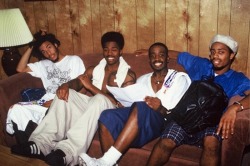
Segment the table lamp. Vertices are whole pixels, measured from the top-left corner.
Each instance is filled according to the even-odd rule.
[[[17,47],[28,43],[32,41],[33,40],[33,36],[29,29],[23,16],[20,10],[21,9],[16,8],[14,9],[1,9],[0,12],[0,48],[3,49],[2,63],[3,69],[8,76],[10,76],[17,73],[16,68],[21,57],[21,56],[17,48]]]

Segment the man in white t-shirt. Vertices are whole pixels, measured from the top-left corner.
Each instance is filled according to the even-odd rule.
[[[100,124],[99,128],[100,134],[100,139],[103,152],[105,152],[104,156],[98,159],[91,158],[85,153],[80,154],[80,163],[89,166],[113,166],[126,151],[129,147],[141,147],[150,141],[160,136],[164,128],[165,120],[164,118],[168,110],[174,108],[188,88],[191,82],[191,81],[187,74],[182,72],[177,72],[167,67],[168,59],[168,49],[163,43],[154,43],[149,49],[149,58],[150,64],[154,72],[142,76],[137,80],[137,84],[141,84],[141,86],[145,86],[146,92],[142,92],[148,94],[142,102],[134,102],[131,107],[126,107],[122,108],[105,110],[100,116],[99,120]]]
[[[37,101],[27,102],[20,102],[14,105],[10,108],[7,116],[6,127],[7,133],[14,134],[13,124],[17,126],[18,131],[25,131],[26,127],[30,120],[38,125],[41,122],[56,93],[57,88],[62,84],[71,80],[75,78],[81,74],[85,72],[85,67],[82,60],[78,56],[74,55],[64,55],[59,51],[60,41],[52,34],[48,34],[44,31],[40,31],[34,35],[35,40],[32,42],[32,46],[28,48],[22,57],[17,67],[17,72],[26,72],[31,74],[32,76],[40,78],[46,91],[46,93],[42,98]],[[29,59],[32,53],[33,52],[41,60],[37,62],[28,64]]]

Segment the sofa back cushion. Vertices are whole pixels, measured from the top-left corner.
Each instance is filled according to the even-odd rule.
[[[149,60],[148,56],[135,56],[134,54],[130,53],[125,53],[124,52],[123,57],[126,61],[131,67],[131,68],[136,74],[137,78],[142,75],[147,73],[152,72],[152,70],[149,64]],[[90,66],[97,65],[99,62],[103,57],[102,53],[98,54],[90,54],[80,55],[80,56],[82,59],[86,68]],[[178,71],[184,71],[184,70],[181,65],[177,64],[177,57],[170,57],[168,65],[169,70],[170,69],[174,69]]]

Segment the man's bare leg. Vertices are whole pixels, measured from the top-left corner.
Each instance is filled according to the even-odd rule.
[[[149,166],[153,166],[162,165],[166,163],[169,159],[173,150],[175,149],[176,145],[176,144],[173,140],[169,139],[160,139],[155,145],[148,160],[147,165]]]
[[[105,153],[113,144],[114,146],[114,140],[108,129],[101,123],[99,123],[99,135],[101,147],[103,153]]]
[[[135,106],[132,111],[123,129],[119,135],[117,139],[114,144],[114,147],[119,151],[122,153],[124,153],[130,146],[133,141],[134,141],[138,134],[138,126],[137,111],[137,107]]]
[[[203,144],[204,144],[204,148],[202,154],[200,162],[201,166],[218,166],[220,162],[220,143],[217,138],[216,138],[213,136],[205,136]]]

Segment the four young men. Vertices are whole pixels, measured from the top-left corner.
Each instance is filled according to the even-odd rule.
[[[17,154],[43,158],[50,165],[73,165],[78,163],[78,155],[87,150],[97,128],[97,123],[100,113],[100,132],[101,144],[105,154],[101,159],[91,159],[85,153],[80,156],[86,165],[111,165],[115,164],[122,154],[131,146],[140,147],[151,140],[159,136],[161,138],[155,146],[148,161],[148,165],[162,165],[167,162],[174,148],[182,144],[203,145],[203,152],[201,160],[202,165],[219,165],[219,153],[221,137],[226,139],[229,133],[233,133],[234,122],[238,111],[242,111],[249,106],[250,80],[241,73],[234,71],[230,68],[238,48],[238,44],[231,37],[222,35],[217,35],[212,39],[209,47],[210,51],[210,60],[192,55],[186,52],[181,53],[174,51],[169,51],[164,44],[156,43],[151,46],[148,53],[154,73],[144,76],[136,82],[148,85],[148,92],[149,96],[145,98],[145,102],[136,102],[131,107],[105,111],[101,114],[102,110],[115,108],[116,101],[108,95],[106,88],[108,77],[111,73],[119,73],[118,67],[122,62],[121,54],[124,42],[122,37],[117,37],[117,33],[112,32],[102,37],[103,52],[105,60],[100,62],[98,66],[87,69],[85,73],[74,80],[64,84],[57,89],[57,96],[51,106],[47,115],[31,136],[27,144],[12,147],[12,152]],[[167,109],[173,108],[178,102],[190,83],[185,75],[176,73],[167,67],[168,54],[178,54],[178,63],[184,67],[192,81],[196,80],[200,80],[205,76],[213,76],[216,83],[221,85],[229,98],[236,95],[246,96],[245,98],[229,106],[225,111],[218,126],[205,129],[205,130],[192,135],[188,134],[176,122],[166,123],[165,131],[161,132],[165,124],[163,116]],[[116,81],[119,88],[124,82],[134,82],[133,77],[129,77],[124,76]],[[79,90],[83,87],[94,95],[92,98],[69,89]],[[124,70],[131,72],[128,65],[124,62],[122,66]],[[116,123],[122,126],[118,129],[113,128]],[[170,89],[176,89],[172,94]],[[149,130],[149,135],[143,132]],[[151,125],[146,126],[150,120]],[[148,54],[143,51],[140,54]],[[119,115],[123,120],[118,119]],[[177,82],[176,79],[183,80]],[[179,84],[178,88],[173,88]],[[204,144],[199,144],[202,140]],[[108,121],[112,118],[112,122]]]

